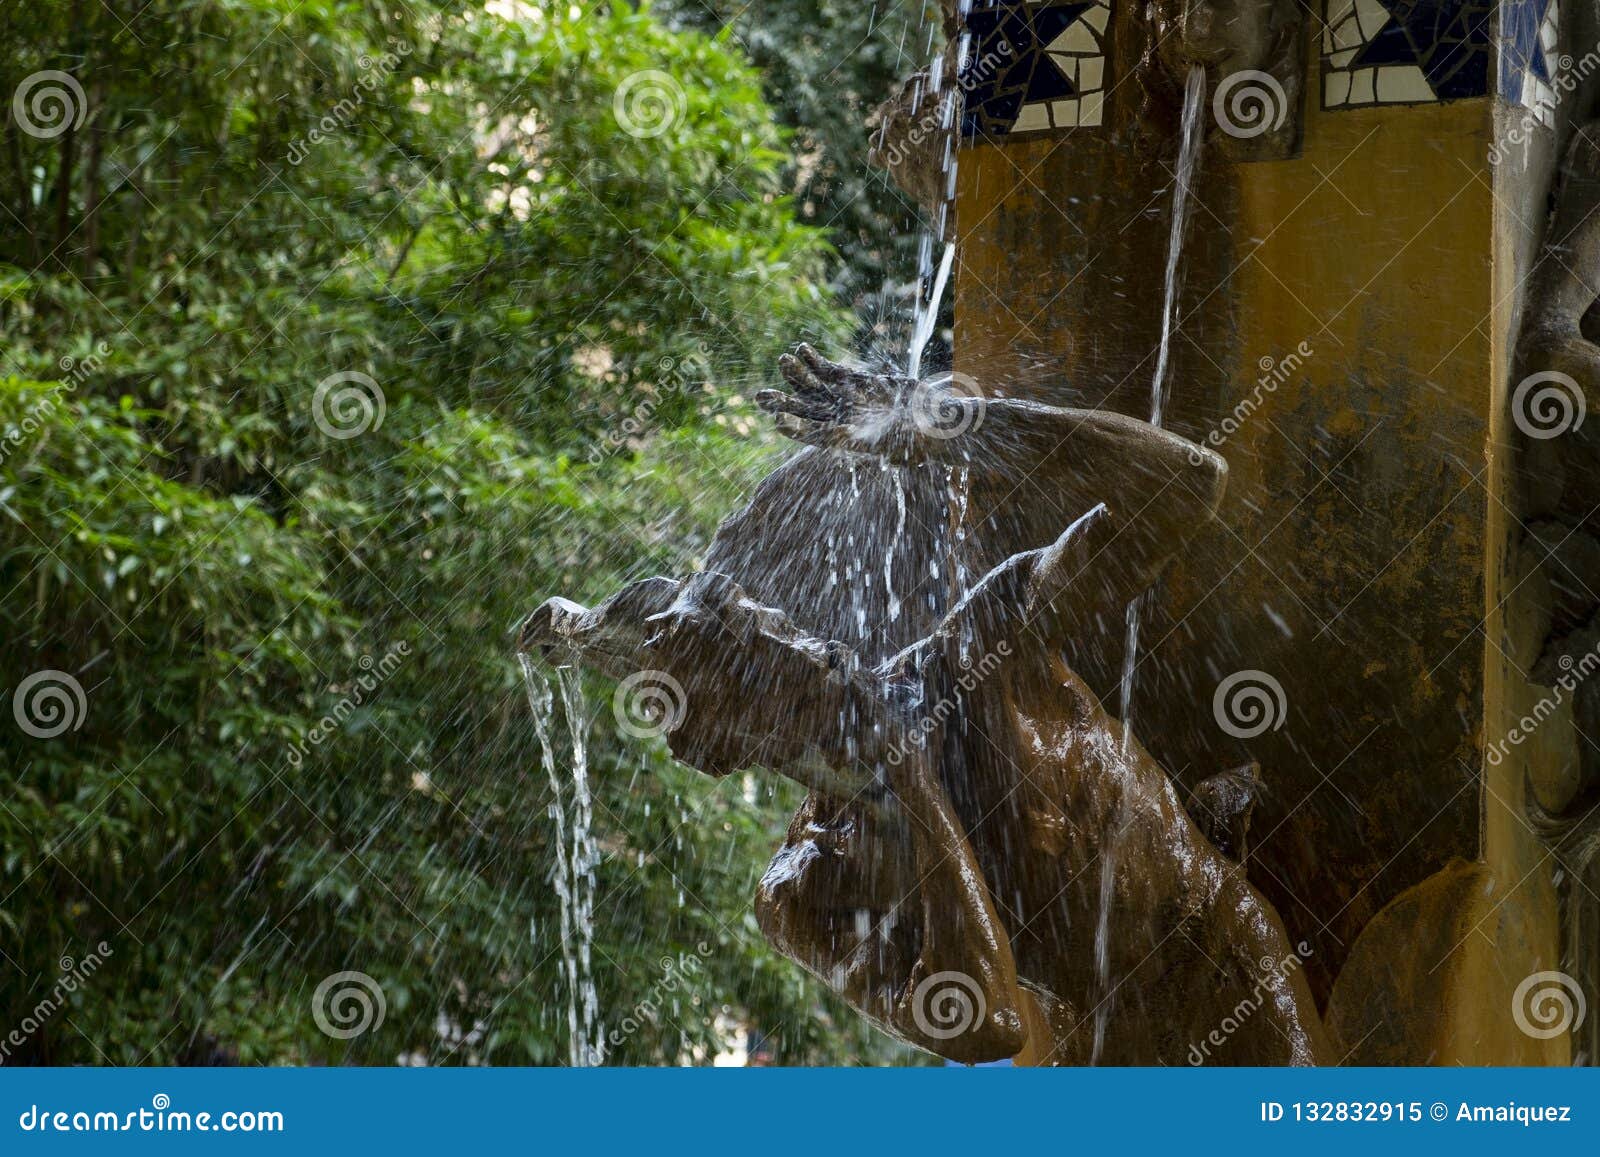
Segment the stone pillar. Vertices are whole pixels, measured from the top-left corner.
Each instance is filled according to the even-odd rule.
[[[1563,968],[1558,858],[1529,825],[1524,795],[1530,782],[1556,808],[1577,790],[1577,735],[1568,709],[1519,743],[1502,742],[1547,692],[1527,679],[1548,628],[1548,586],[1522,556],[1508,415],[1513,355],[1560,149],[1600,67],[1592,18],[1549,0],[1442,0],[1434,5],[1321,0],[1322,22],[1297,19],[1294,0],[1219,4],[1213,20],[1125,3],[975,3],[963,83],[968,101],[958,179],[957,368],[991,391],[1149,416],[1186,60],[1207,63],[1206,139],[1183,259],[1167,424],[1229,460],[1231,485],[1219,525],[1167,577],[1145,618],[1135,728],[1172,775],[1186,785],[1254,758],[1269,792],[1254,816],[1249,874],[1312,953],[1306,968],[1348,1063],[1567,1063],[1570,1039],[1527,1033],[1512,1004],[1528,977]],[[1122,653],[1121,623],[1109,623],[1070,657],[1112,707]],[[1259,35],[1217,65],[1203,33],[1254,21]],[[1254,686],[1265,715],[1241,713],[1238,695]]]

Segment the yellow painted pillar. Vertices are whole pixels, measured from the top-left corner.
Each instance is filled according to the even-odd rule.
[[[1297,37],[1298,85],[1257,74],[1287,126],[1277,131],[1279,159],[1240,161],[1253,137],[1211,100],[1226,74],[1211,76],[1204,121],[1207,136],[1182,263],[1168,426],[1216,448],[1230,463],[1230,490],[1218,527],[1168,575],[1144,626],[1135,723],[1143,740],[1178,780],[1189,784],[1250,759],[1261,764],[1269,795],[1256,811],[1251,880],[1276,904],[1293,940],[1314,946],[1307,972],[1351,1063],[1567,1063],[1566,1036],[1531,1035],[1512,1010],[1525,980],[1562,964],[1554,861],[1522,813],[1529,778],[1559,794],[1571,768],[1575,738],[1568,718],[1491,763],[1486,753],[1539,698],[1524,675],[1536,656],[1543,593],[1512,556],[1517,535],[1504,418],[1522,284],[1537,249],[1557,140],[1569,112],[1553,91],[1522,80],[1542,20],[1559,27],[1549,0],[1460,4],[1458,31],[1412,62],[1395,46],[1403,15],[1376,0],[1324,0],[1325,30],[1307,24],[1278,35]],[[1149,415],[1177,153],[1180,83],[1156,61],[1170,54],[1160,22],[1113,0],[1095,37],[1076,36],[1065,7],[1081,21],[1103,6],[1015,4],[1020,17],[998,19],[980,2],[968,67],[1009,36],[1013,51],[996,75],[969,79],[966,147],[958,171],[957,368],[993,393]],[[1070,658],[1110,705],[1122,656],[1120,624],[1080,642]],[[1241,682],[1265,688],[1270,717],[1263,728],[1229,717],[1218,692]],[[1530,126],[1516,150],[1500,148],[1509,126]],[[1496,32],[1531,25],[1504,53]]]

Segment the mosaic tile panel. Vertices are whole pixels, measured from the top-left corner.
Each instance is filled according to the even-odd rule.
[[[964,138],[994,138],[1099,126],[1104,120],[1104,95],[1107,84],[1107,38],[1111,12],[1109,0],[1080,0],[1076,2],[976,0],[966,22],[972,37],[960,77],[965,97],[962,131]]]
[[[1530,109],[1539,123],[1551,128],[1555,127],[1555,76],[1559,66],[1558,45],[1560,14],[1558,0],[1502,0],[1501,11],[1500,92],[1506,99]]]
[[[1496,13],[1495,0],[1325,0],[1325,27],[1322,35],[1324,108],[1437,102],[1488,96],[1491,82],[1491,43]]]

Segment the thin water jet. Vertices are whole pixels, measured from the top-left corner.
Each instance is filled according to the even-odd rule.
[[[1200,123],[1205,103],[1206,73],[1201,66],[1191,66],[1187,76],[1182,117],[1178,160],[1175,173],[1167,256],[1165,262],[1160,335],[1151,393],[1151,424],[1160,428],[1163,424],[1169,388],[1170,349],[1175,327],[1180,285],[1181,258],[1190,212],[1191,187],[1197,171],[1204,138]],[[1140,630],[1144,597],[1143,593],[1126,607],[1124,661],[1120,684],[1121,708],[1125,742],[1132,741]]]
[[[1178,162],[1174,177],[1173,202],[1162,300],[1161,331],[1157,362],[1152,383],[1151,424],[1159,426],[1163,425],[1167,395],[1171,341],[1176,319],[1181,256],[1189,218],[1192,184],[1197,170],[1204,137],[1200,127],[1205,101],[1206,77],[1204,68],[1197,65],[1190,68],[1186,79]]]
[[[919,300],[907,358],[908,376],[914,379],[920,376],[923,355],[937,325],[940,308],[956,253],[956,247],[953,243],[946,243],[926,302]],[[927,248],[931,254],[931,243]]]

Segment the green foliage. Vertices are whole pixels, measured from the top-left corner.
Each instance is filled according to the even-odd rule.
[[[834,288],[873,324],[866,337],[884,343],[892,313],[878,297],[887,284],[916,268],[921,210],[885,174],[868,165],[869,121],[876,108],[940,49],[940,5],[928,0],[657,0],[654,10],[676,25],[712,32],[743,48],[765,78],[767,95],[795,136],[795,157],[784,172],[802,222],[823,228],[847,259],[835,269]],[[904,312],[905,301],[892,306]]]
[[[1,90],[44,68],[70,72],[84,90],[82,124],[52,137],[5,120],[0,204],[0,685],[8,697],[32,672],[68,672],[85,692],[79,727],[47,739],[0,727],[0,1033],[25,1020],[66,966],[106,942],[105,964],[6,1057],[55,1063],[322,1062],[557,1063],[567,1056],[550,797],[508,632],[546,594],[592,597],[642,573],[689,568],[723,514],[772,460],[745,397],[785,344],[850,331],[826,286],[838,256],[783,195],[789,147],[736,45],[664,27],[650,10],[531,3],[512,21],[474,4],[263,0],[50,1],[11,16],[0,30]],[[637,1021],[608,1059],[617,1064],[705,1059],[719,1047],[718,1016],[767,1030],[785,1062],[874,1060],[895,1054],[761,941],[748,899],[794,799],[737,782],[714,783],[615,733],[605,685],[587,699],[599,846],[595,975],[606,1027]],[[313,989],[342,969],[368,973],[386,997],[382,1026],[346,1042],[316,1028]],[[613,108],[619,84],[651,69],[682,85],[682,116],[670,134],[630,135]],[[662,958],[704,961],[662,1002]]]

